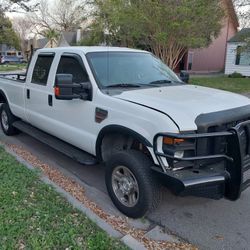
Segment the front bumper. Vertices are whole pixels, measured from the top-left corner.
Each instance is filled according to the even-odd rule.
[[[224,197],[231,200],[237,200],[243,191],[250,186],[250,121],[244,121],[224,132],[218,132],[198,134],[178,134],[160,133],[155,136],[154,141],[154,152],[161,167],[165,158],[169,162],[181,162],[188,163],[189,167],[178,170],[174,170],[170,168],[166,169],[161,169],[156,166],[152,168],[163,181],[165,185],[169,187],[176,195],[191,195],[217,199]],[[184,139],[191,139],[195,141],[202,139],[213,138],[223,138],[225,142],[226,152],[222,154],[216,154],[178,158],[171,154],[164,153],[161,145],[159,148],[159,141],[166,136],[171,138]]]

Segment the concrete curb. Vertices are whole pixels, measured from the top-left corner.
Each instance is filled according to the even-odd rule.
[[[69,193],[67,192],[47,177],[41,173],[40,175],[39,173],[39,179],[43,182],[54,187],[56,191],[62,195],[74,208],[76,208],[82,212],[91,220],[95,223],[110,236],[114,238],[120,239],[122,242],[130,248],[136,250],[142,250],[146,249],[142,243],[141,243],[130,235],[129,234],[125,235],[122,234],[109,225],[107,222],[102,219],[83,204],[76,199]],[[6,152],[13,156],[19,162],[29,169],[35,171],[33,170],[37,170],[38,169],[34,167],[28,162],[14,152],[5,145],[1,143],[0,143],[4,148]]]
[[[122,238],[121,239],[122,242],[130,248],[132,249],[139,250],[146,250],[146,249],[140,242],[135,239],[130,235],[126,234],[128,235],[126,235]]]

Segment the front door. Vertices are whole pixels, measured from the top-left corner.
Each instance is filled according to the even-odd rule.
[[[95,154],[95,143],[96,137],[93,133],[95,124],[95,107],[92,101],[90,100],[72,99],[74,100],[61,100],[55,99],[54,94],[53,97],[52,104],[49,114],[48,112],[48,117],[54,135],[61,139],[78,147],[90,153]],[[65,53],[61,55],[56,72],[56,74],[72,74],[74,83],[81,83],[89,81],[89,78],[84,65],[82,58],[77,54]]]

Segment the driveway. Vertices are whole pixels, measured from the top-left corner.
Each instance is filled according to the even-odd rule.
[[[172,195],[166,190],[164,193],[164,199],[161,205],[155,212],[150,214],[148,218],[151,222],[163,225],[169,231],[197,246],[201,249],[212,249],[210,250],[223,249],[231,250],[240,249],[250,249],[250,188],[243,193],[240,200],[236,202],[232,202],[225,200],[215,201],[206,199],[191,197],[180,198]],[[91,186],[95,191],[91,198],[100,205],[107,211],[118,214],[107,194],[104,179],[104,170],[101,165],[95,166],[84,166],[76,162],[27,135],[23,134],[13,137],[6,137],[0,129],[0,140],[7,143],[19,145],[32,153],[44,162],[49,164],[53,167],[61,169],[63,171],[67,170],[74,174],[82,181]]]

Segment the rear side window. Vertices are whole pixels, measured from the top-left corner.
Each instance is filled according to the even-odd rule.
[[[48,77],[52,62],[53,62],[54,56],[55,55],[39,55],[36,62],[33,72],[32,79],[32,83],[36,84],[45,85],[47,84]]]
[[[83,65],[83,63],[80,63],[81,58],[77,58],[76,56],[62,56],[59,63],[57,71],[57,74],[72,74],[74,83],[80,83],[87,82],[88,80],[88,75]]]

